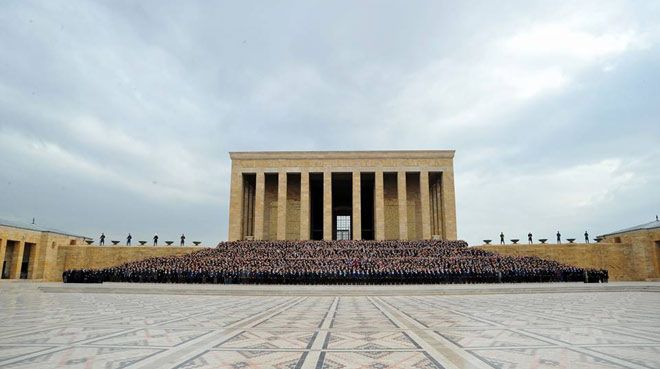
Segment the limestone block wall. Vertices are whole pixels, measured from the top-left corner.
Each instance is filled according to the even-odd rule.
[[[383,178],[384,192],[384,198],[385,232],[385,239],[390,240],[399,239],[399,208],[397,182],[397,173],[385,173]]]
[[[269,240],[273,240],[277,239],[277,230],[278,208],[278,176],[270,174],[265,176],[265,197],[264,204],[265,202],[264,211],[264,239]]]
[[[648,279],[660,278],[660,272],[657,267],[657,246],[650,243],[639,244],[627,243],[595,243],[593,244],[567,244],[557,245],[553,244],[513,245],[489,245],[477,246],[481,249],[506,255],[523,256],[535,256],[556,261],[567,264],[585,268],[608,269],[610,280],[615,281],[640,281]]]
[[[294,174],[289,174],[287,180],[287,200],[286,223],[286,240],[295,240],[300,238],[300,198],[301,190],[300,175]]]
[[[205,249],[202,247],[183,247],[123,246],[113,246],[109,247],[93,246],[72,246],[64,245],[57,247],[57,255],[50,265],[46,268],[44,278],[47,281],[62,282],[62,274],[64,270],[71,269],[80,269],[87,268],[92,269],[109,267],[132,261],[143,259],[151,257],[188,254],[195,251]]]

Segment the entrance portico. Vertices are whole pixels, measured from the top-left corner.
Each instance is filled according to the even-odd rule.
[[[407,240],[439,238],[456,240],[456,225],[453,168],[454,151],[361,151],[337,152],[231,152],[232,166],[229,227],[229,240],[252,239],[260,240],[333,239],[398,239]]]

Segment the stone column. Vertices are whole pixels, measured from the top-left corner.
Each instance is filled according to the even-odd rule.
[[[442,238],[450,240],[456,240],[457,238],[455,194],[453,170],[451,169],[442,173],[441,189],[442,205],[442,221],[444,233]]]
[[[431,224],[430,207],[429,182],[429,174],[427,170],[420,171],[420,196],[422,223],[422,239],[431,239]]]
[[[264,240],[264,212],[265,190],[265,175],[263,171],[258,171],[256,174],[255,195],[254,216],[254,240]]]
[[[300,194],[300,240],[309,240],[310,236],[310,207],[309,184],[309,171],[301,171]]]
[[[431,189],[430,187],[432,201],[431,202],[431,230],[432,236],[436,235],[441,237],[442,239],[446,239],[444,230],[443,219],[443,211],[441,195],[441,184],[442,178],[435,177],[433,182],[431,184]]]
[[[399,239],[403,240],[407,240],[408,238],[407,204],[406,171],[398,171],[397,174],[397,183],[399,219]]]
[[[242,173],[235,168],[232,168],[231,178],[230,197],[229,224],[228,239],[231,241],[240,240],[242,237],[243,209],[242,198],[243,200],[243,188]]]
[[[0,239],[0,280],[2,277],[2,268],[4,264],[5,259],[6,249],[7,240],[5,239]]]
[[[353,171],[352,176],[352,229],[353,235],[352,239],[357,240],[361,240],[361,175],[361,171]]]
[[[332,229],[332,175],[332,171],[326,170],[323,174],[323,240],[333,240]]]
[[[375,206],[375,240],[384,240],[385,236],[384,195],[383,174],[382,170],[377,170],[375,173],[375,192],[374,190],[375,198],[374,202]]]
[[[286,240],[286,231],[287,209],[287,173],[281,170],[278,174],[278,194],[277,225],[277,240]]]
[[[23,255],[24,255],[25,241],[20,241],[15,244],[14,254],[13,252],[11,271],[10,278],[15,279],[20,279],[20,277]]]

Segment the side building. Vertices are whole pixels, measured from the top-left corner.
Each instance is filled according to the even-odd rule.
[[[75,246],[84,244],[86,237],[67,233],[33,224],[0,220],[0,253],[1,279],[46,279],[45,273],[51,266],[57,262],[58,254],[58,248],[63,245]]]
[[[342,151],[230,152],[232,163],[228,237],[229,241],[240,240],[342,240],[346,239],[411,240],[439,238],[453,240],[457,237],[453,162],[454,150],[433,150],[429,151]]]

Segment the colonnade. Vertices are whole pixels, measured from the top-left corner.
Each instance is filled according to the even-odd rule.
[[[352,239],[362,239],[362,181],[365,174],[369,175],[369,179],[373,178],[373,238],[377,240],[387,239],[386,234],[386,227],[398,227],[398,239],[429,239],[433,238],[456,239],[455,202],[453,172],[440,170],[409,170],[403,169],[394,171],[375,168],[370,170],[334,171],[330,169],[316,170],[296,170],[266,170],[232,171],[229,240],[252,239],[258,240],[269,239],[296,239],[305,240],[310,239],[310,183],[310,175],[322,176],[322,196],[323,240],[332,240],[334,236],[333,223],[333,174],[351,175],[351,207]],[[299,204],[299,233],[292,237],[291,230],[287,231],[287,213],[288,175],[296,175],[296,189],[297,191],[297,176],[300,175]],[[264,220],[269,216],[266,201],[266,175],[277,174],[277,192],[276,231],[264,232],[270,223]],[[385,175],[396,175],[396,200],[398,204],[398,224],[386,224]],[[414,206],[419,206],[417,221],[422,228],[409,235],[409,207],[413,200],[408,198],[410,192],[416,197]],[[415,175],[414,189],[406,182],[409,175]],[[387,197],[391,207],[393,198]],[[296,192],[296,203],[298,199],[298,192]]]

